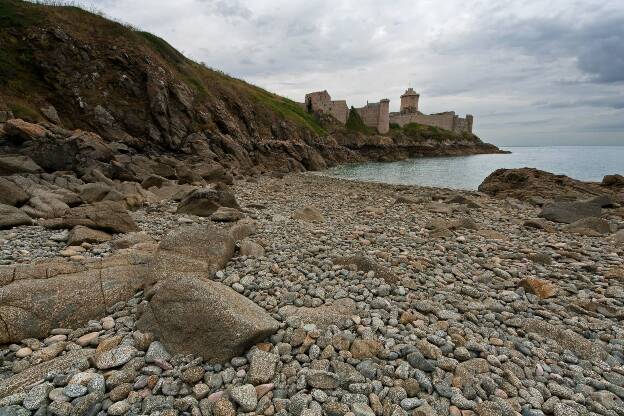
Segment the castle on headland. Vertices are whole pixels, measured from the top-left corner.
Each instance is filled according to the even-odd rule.
[[[418,110],[420,95],[409,87],[401,97],[400,112],[389,112],[390,99],[382,99],[378,102],[372,103],[367,102],[366,106],[354,109],[362,119],[365,125],[376,129],[380,134],[388,133],[391,122],[402,127],[407,124],[414,123],[437,127],[456,132],[472,132],[474,116],[468,115],[464,118],[457,116],[454,111],[426,115]],[[306,94],[304,106],[308,112],[318,112],[330,115],[343,124],[346,124],[350,111],[345,100],[332,100],[328,92],[325,90]]]

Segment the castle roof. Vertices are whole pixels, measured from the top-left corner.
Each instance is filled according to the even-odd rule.
[[[415,92],[413,88],[411,87],[409,87],[401,97],[410,96],[419,96],[419,94]]]

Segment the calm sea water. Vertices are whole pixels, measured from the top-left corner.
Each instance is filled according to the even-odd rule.
[[[369,163],[334,167],[322,173],[328,175],[348,179],[378,182],[475,190],[482,181],[493,171],[500,168],[510,168],[531,167],[558,174],[563,174],[576,179],[587,181],[600,181],[604,175],[617,173],[624,174],[624,146],[559,146],[555,147],[506,147],[512,154],[497,154],[409,159],[404,161],[387,163]]]

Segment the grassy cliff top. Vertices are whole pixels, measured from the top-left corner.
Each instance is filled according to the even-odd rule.
[[[96,93],[106,90],[108,94],[105,101],[139,105],[129,98],[116,96],[115,87],[112,83],[120,65],[114,51],[124,51],[129,58],[125,70],[130,73],[136,70],[132,66],[143,60],[159,65],[170,75],[174,82],[182,82],[194,92],[196,100],[209,103],[220,101],[235,109],[238,104],[251,108],[256,124],[275,124],[276,120],[286,120],[317,135],[326,133],[313,116],[309,114],[295,102],[190,60],[161,38],[77,7],[65,5],[59,2],[28,2],[17,0],[0,0],[0,88],[0,106],[7,107],[17,116],[28,120],[37,121],[43,118],[39,108],[51,102],[62,113],[71,118],[75,109],[64,105],[64,100],[56,98],[60,94],[72,95],[54,73],[76,71],[83,77],[92,72],[91,64],[97,65],[98,77],[82,83],[89,85],[81,93],[86,101],[98,104],[100,100]],[[83,62],[63,62],[68,56],[61,56],[56,42],[66,34],[71,39],[71,43],[78,46],[85,58]],[[47,44],[55,46],[55,50],[47,50]],[[66,73],[67,79],[71,78],[72,73]]]

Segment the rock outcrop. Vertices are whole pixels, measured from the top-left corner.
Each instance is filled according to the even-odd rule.
[[[28,194],[22,189],[18,186],[12,182],[0,176],[0,203],[13,206],[18,206],[22,205],[29,200]]]
[[[23,211],[21,209],[8,205],[0,204],[0,229],[11,228],[16,226],[25,225],[30,225],[32,222],[31,218]]]
[[[600,217],[602,211],[601,204],[593,200],[588,200],[584,201],[564,202],[555,202],[545,205],[539,215],[539,216],[551,221],[570,224],[583,219],[593,217]]]
[[[548,200],[569,200],[586,199],[596,196],[613,193],[613,189],[608,189],[596,183],[578,181],[563,175],[558,175],[532,168],[521,168],[519,169],[499,169],[490,174],[479,186],[478,190],[489,195],[503,198],[510,197],[522,200],[528,200],[541,205]]]
[[[193,190],[182,199],[179,204],[177,210],[178,213],[191,214],[199,216],[210,216],[214,213],[221,207],[226,207],[241,210],[233,194],[224,190],[209,188],[201,189]]]
[[[64,228],[71,229],[76,226],[82,226],[104,231],[115,233],[125,233],[135,231],[139,231],[134,221],[127,211],[124,205],[118,202],[108,201],[103,201],[88,205],[81,206],[69,209],[60,217],[43,221],[42,224],[46,227],[52,229],[59,229]]]
[[[0,344],[15,342],[27,338],[47,336],[52,328],[75,328],[93,319],[105,316],[106,308],[132,297],[144,284],[144,279],[148,261],[151,256],[149,253],[135,253],[130,255],[115,256],[81,265],[57,260],[29,265],[0,266]]]

